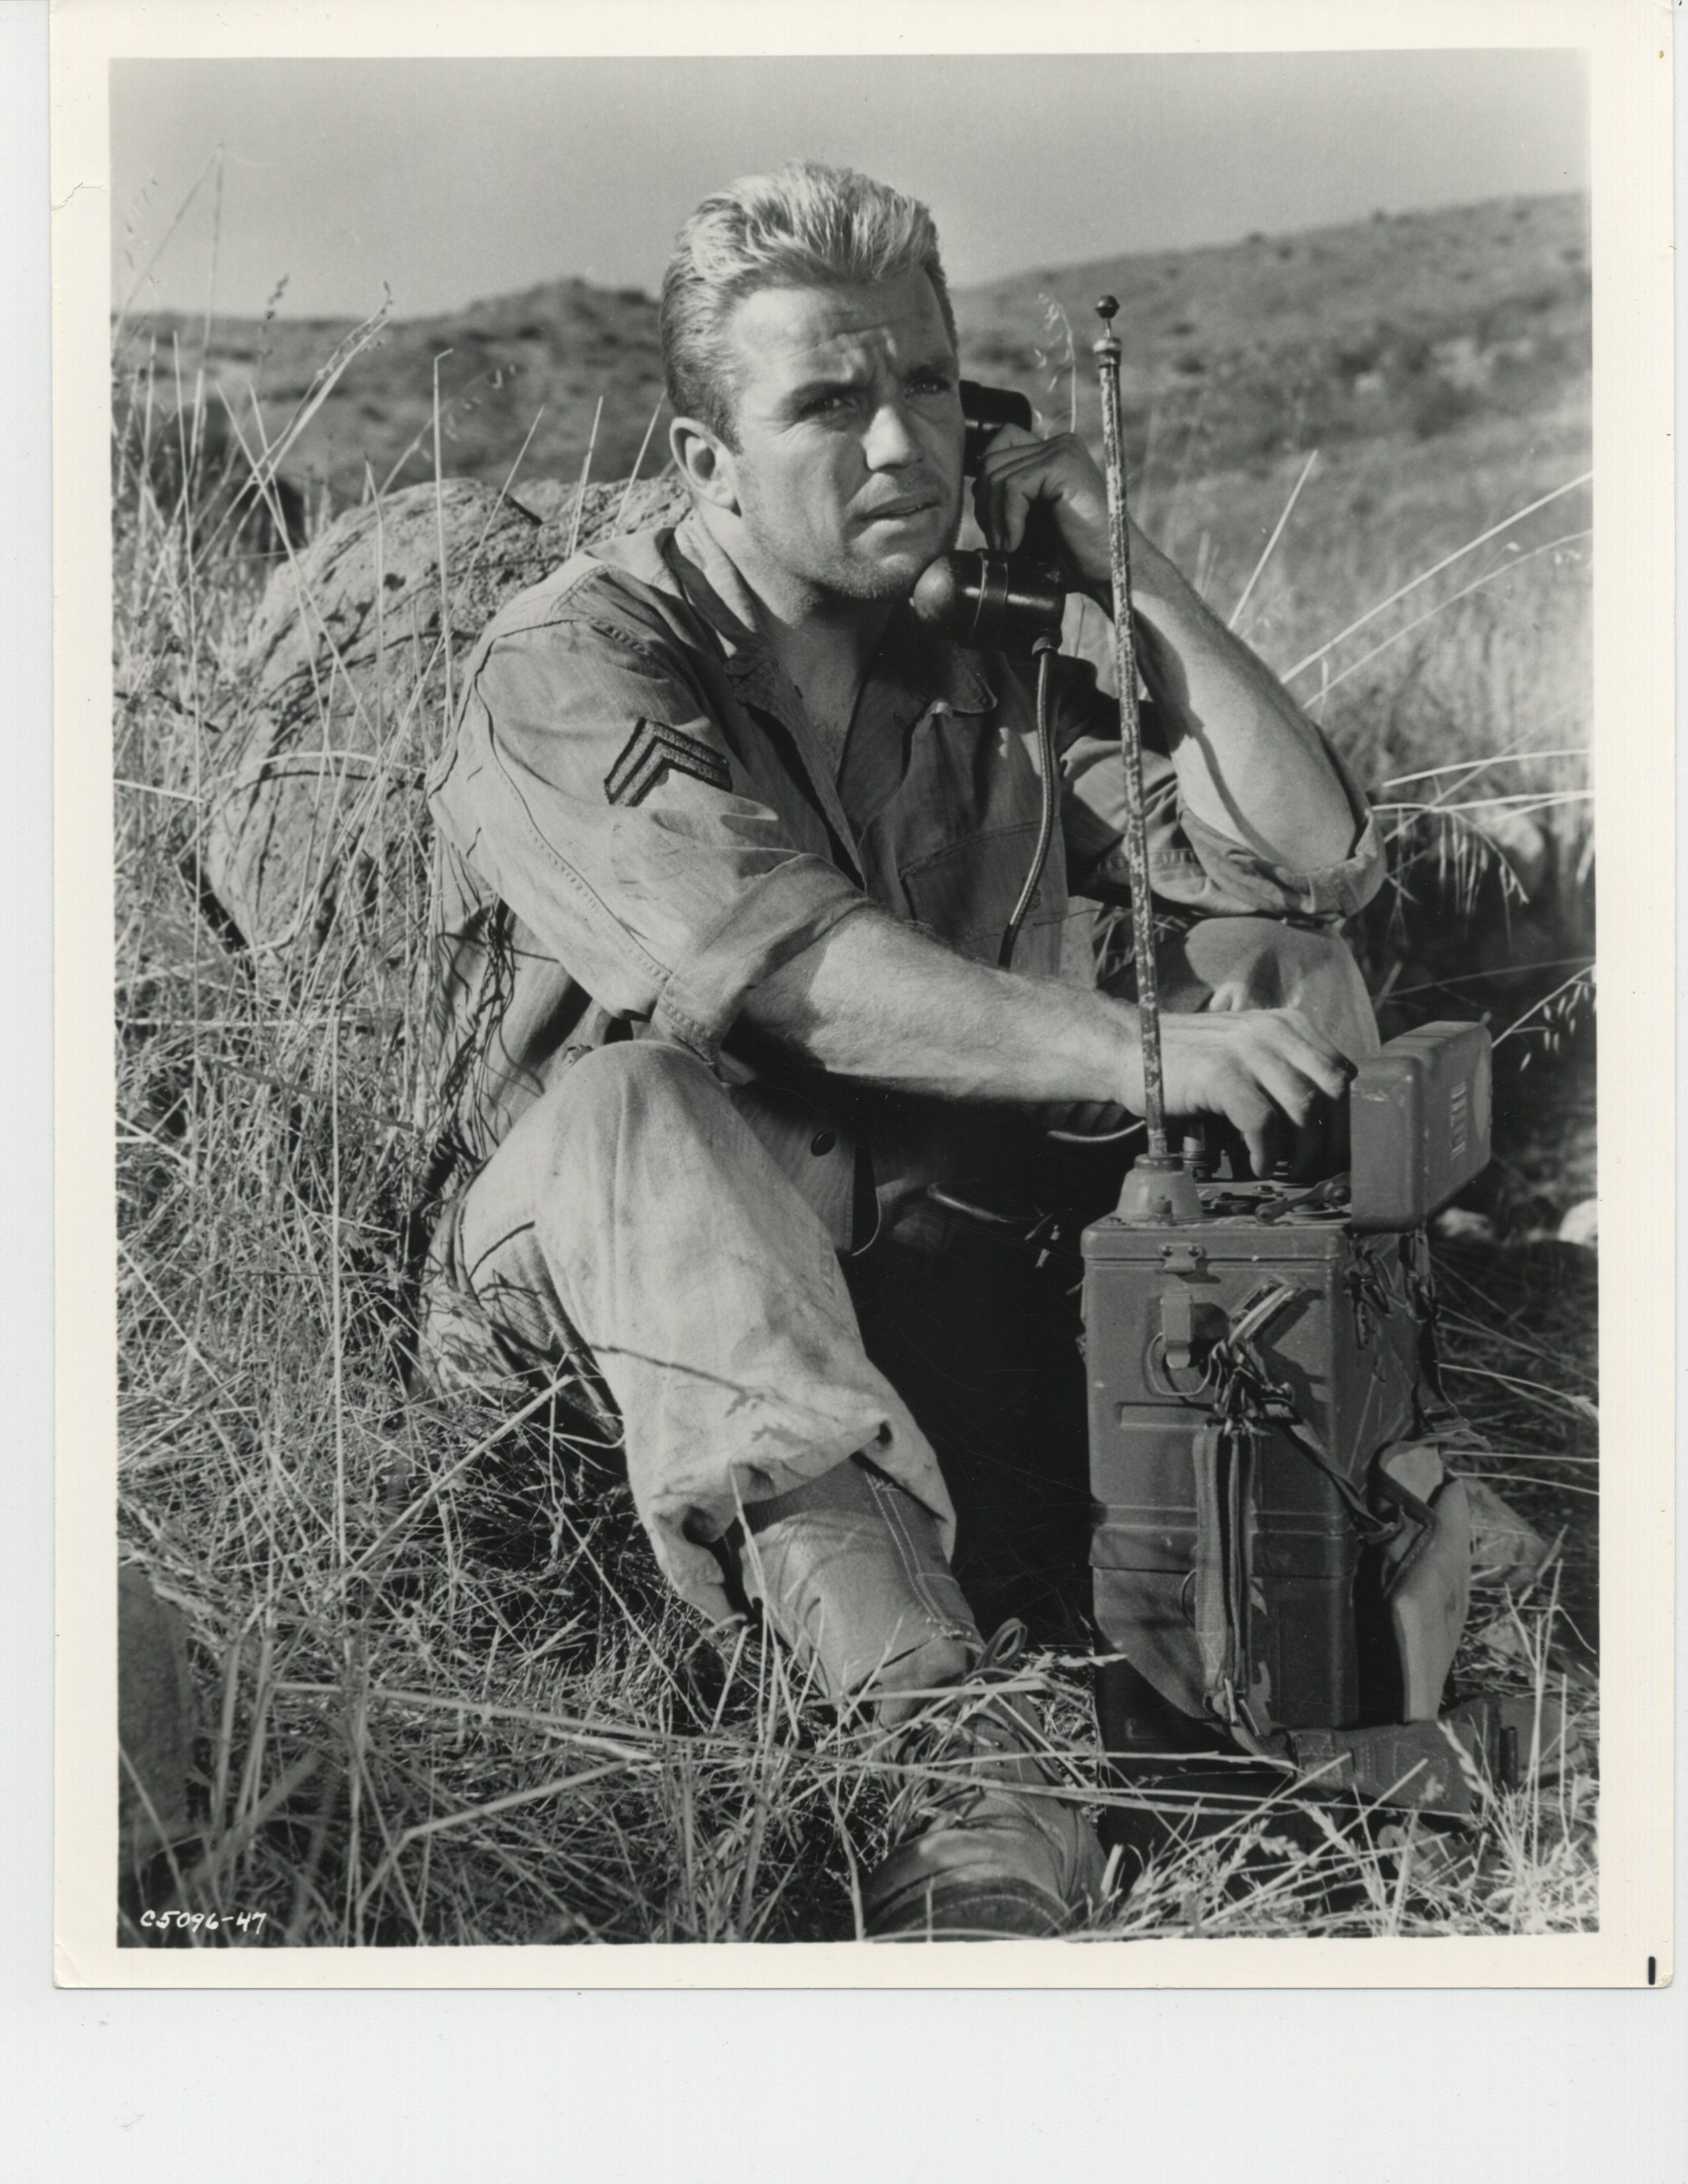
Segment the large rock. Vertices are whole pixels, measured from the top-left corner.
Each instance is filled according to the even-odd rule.
[[[355,988],[360,1002],[377,1008],[414,970],[425,932],[427,893],[424,775],[447,735],[454,669],[504,600],[543,577],[565,558],[574,528],[575,488],[534,488],[526,506],[473,480],[409,488],[345,513],[272,577],[249,623],[241,675],[242,710],[220,741],[203,849],[208,889],[248,947],[264,982]],[[627,488],[620,481],[587,488],[578,533],[582,545],[619,527],[643,528],[678,519],[684,492],[671,475]],[[448,600],[448,644],[442,642],[443,604]]]

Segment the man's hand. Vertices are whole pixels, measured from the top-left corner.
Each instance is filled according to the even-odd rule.
[[[1223,1116],[1243,1136],[1256,1176],[1269,1177],[1279,1162],[1287,1161],[1292,1181],[1320,1173],[1322,1156],[1340,1128],[1351,1065],[1297,1010],[1278,1010],[1163,1014],[1161,1020],[1165,1106],[1169,1117],[1208,1114]],[[1128,1041],[1123,1096],[1125,1105],[1140,1115],[1145,1105],[1139,1047],[1134,1036]]]
[[[1018,550],[1025,541],[1028,513],[1034,506],[1047,512],[1046,519],[1070,565],[1069,573],[1087,584],[1106,584],[1111,577],[1106,481],[1082,441],[1068,433],[1042,440],[1021,427],[1006,424],[994,433],[983,458],[975,482],[974,505],[979,524],[993,547],[1008,554]]]

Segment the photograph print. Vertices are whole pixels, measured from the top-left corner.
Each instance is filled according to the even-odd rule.
[[[1540,1936],[1598,1928],[1599,1679],[1589,80],[1576,53],[1513,51],[914,58],[114,62],[110,336],[119,1346],[117,1942],[131,1950]]]

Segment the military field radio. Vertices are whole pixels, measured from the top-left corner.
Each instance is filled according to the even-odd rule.
[[[1436,1022],[1391,1041],[1357,1070],[1350,1089],[1349,1172],[1305,1188],[1252,1177],[1239,1153],[1211,1159],[1199,1136],[1173,1137],[1162,1082],[1160,1012],[1147,860],[1115,299],[1101,298],[1098,359],[1110,524],[1111,588],[1146,1135],[1114,1211],[1082,1234],[1095,1621],[1106,1648],[1096,1685],[1104,1742],[1122,1779],[1154,1783],[1246,1756],[1321,1792],[1456,1814],[1471,1809],[1479,1761],[1503,1781],[1515,1760],[1521,1723],[1514,1703],[1485,1699],[1443,1713],[1446,1679],[1468,1610],[1472,1538],[1467,1493],[1445,1453],[1460,1429],[1439,1384],[1426,1222],[1488,1162],[1490,1044],[1482,1026]],[[927,625],[964,644],[1036,652],[1043,808],[1037,855],[1002,945],[1006,965],[1052,839],[1060,785],[1048,705],[1048,660],[1060,641],[1066,588],[1054,560],[988,551],[951,554],[922,575],[911,604]],[[969,471],[999,425],[1033,421],[1023,398],[966,386]]]

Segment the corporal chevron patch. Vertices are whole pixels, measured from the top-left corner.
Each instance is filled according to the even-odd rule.
[[[712,788],[723,791],[731,788],[731,774],[726,760],[706,744],[671,726],[642,718],[604,780],[608,801],[617,805],[638,804],[670,768],[680,771]]]

